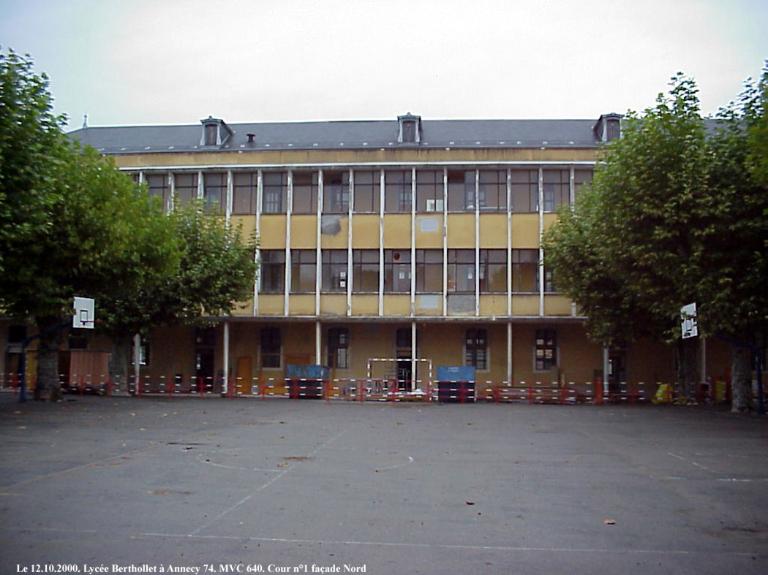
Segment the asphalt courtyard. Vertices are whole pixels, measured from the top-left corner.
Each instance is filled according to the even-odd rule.
[[[58,404],[16,403],[10,394],[0,395],[0,573],[278,573],[503,573],[768,574],[768,420],[708,409],[641,406],[581,406],[360,404],[313,401],[75,397]]]

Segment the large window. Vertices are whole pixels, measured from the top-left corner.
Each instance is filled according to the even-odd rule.
[[[323,250],[322,255],[322,291],[329,292],[342,292],[347,290],[347,250],[341,250]]]
[[[204,173],[204,194],[203,196],[205,208],[211,212],[224,213],[226,208],[227,174],[222,172],[215,173]]]
[[[164,211],[167,211],[170,207],[169,202],[170,188],[168,184],[168,178],[166,174],[146,174],[146,181],[148,185],[148,192],[151,197],[156,197],[160,198]]]
[[[261,261],[260,266],[261,292],[266,293],[284,293],[285,264],[285,252],[282,250],[261,250],[260,255]]]
[[[555,293],[556,289],[554,281],[554,274],[552,270],[545,267],[544,280],[544,293]],[[537,280],[536,284],[537,290],[539,287],[539,282],[540,278],[539,271],[542,268],[537,268]]]
[[[507,254],[506,250],[500,249],[480,249],[480,293],[503,293],[507,291]]]
[[[233,200],[232,213],[236,215],[256,214],[257,198],[258,176],[257,172],[242,172],[233,174]]]
[[[262,368],[281,368],[281,333],[279,328],[273,327],[262,328],[260,334],[260,359]]]
[[[315,292],[316,284],[316,252],[313,248],[303,250],[291,250],[291,293],[311,293]]]
[[[479,173],[479,181],[478,200],[481,211],[506,211],[507,201],[506,170],[481,170]]]
[[[302,214],[316,214],[317,210],[318,186],[318,172],[293,172],[293,213]]]
[[[410,293],[411,262],[410,250],[384,250],[384,291],[388,293]]]
[[[411,170],[390,170],[385,172],[385,212],[392,213],[411,213],[412,189],[412,174]]]
[[[337,172],[331,172],[323,173],[323,212],[328,213],[348,213],[349,207],[349,171]]]
[[[538,170],[534,169],[529,169],[525,170],[512,170],[511,175],[511,195],[512,211],[519,213],[529,213],[538,211]]]
[[[349,330],[345,328],[331,328],[328,332],[328,367],[340,369],[349,369]]]
[[[197,198],[198,182],[198,177],[197,173],[179,173],[174,175],[174,188],[175,194],[180,205],[189,204]]]
[[[285,213],[286,209],[287,188],[288,178],[287,173],[283,172],[265,172],[263,175],[263,189],[262,210],[264,214],[277,213]]]
[[[539,254],[538,250],[534,249],[514,249],[512,252],[512,291],[520,293],[538,293],[538,280],[537,282],[539,264],[538,260]]]
[[[378,292],[379,278],[379,255],[378,250],[353,250],[353,291],[357,293],[374,293]]]
[[[570,171],[565,168],[560,170],[543,170],[543,190],[544,212],[554,212],[562,205],[568,205],[570,201]]]
[[[443,170],[419,170],[417,174],[416,188],[417,192],[417,211],[422,212],[443,212]]]
[[[535,356],[535,371],[547,371],[557,366],[557,335],[555,330],[551,329],[541,329],[536,331],[535,348],[534,352]]]
[[[436,249],[416,250],[416,293],[442,293],[442,262],[443,264],[442,250]]]
[[[354,206],[353,208],[355,213],[379,213],[380,209],[380,171],[354,171]]]
[[[448,210],[452,212],[474,211],[475,195],[475,171],[455,171],[453,170],[448,172]]]
[[[483,371],[488,369],[488,348],[487,331],[484,329],[468,329],[465,334],[464,357],[464,365],[474,367],[478,370]]]
[[[448,252],[447,272],[448,278],[448,293],[475,293],[475,254],[474,250],[468,249],[450,249]]]

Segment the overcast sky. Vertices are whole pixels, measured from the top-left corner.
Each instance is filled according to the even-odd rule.
[[[747,77],[758,77],[768,53],[768,3],[764,0],[615,0],[611,1],[417,0],[0,0],[0,46],[33,55],[37,71],[49,74],[57,111],[68,114],[71,128],[79,127],[86,112],[90,125],[191,124],[212,114],[229,122],[353,119],[389,119],[409,111],[426,118],[596,118],[602,113],[642,109],[650,105],[677,70],[697,79],[704,114],[712,112],[736,96]]]

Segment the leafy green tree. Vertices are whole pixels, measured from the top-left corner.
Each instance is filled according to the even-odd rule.
[[[680,340],[679,308],[686,303],[697,302],[701,335],[724,337],[734,344],[734,361],[745,342],[744,335],[762,332],[766,316],[765,287],[766,190],[756,179],[764,155],[754,143],[760,141],[765,120],[765,81],[743,95],[739,103],[720,114],[719,129],[708,136],[699,109],[696,87],[693,81],[677,75],[668,96],[660,95],[655,106],[638,115],[630,113],[624,122],[622,138],[607,146],[597,167],[592,187],[581,195],[572,212],[566,212],[546,236],[545,249],[547,264],[555,270],[559,284],[589,316],[589,335],[606,344],[629,341],[645,335],[677,343],[680,354],[682,392],[690,394],[696,379],[696,340]]]
[[[171,270],[163,274],[145,273],[137,284],[126,285],[124,289],[105,298],[99,312],[103,320],[102,326],[113,337],[114,349],[111,375],[123,380],[127,377],[130,358],[130,337],[134,334],[148,335],[150,328],[169,325],[205,323],[212,317],[221,317],[230,313],[238,301],[245,301],[251,296],[256,268],[254,261],[255,242],[253,238],[243,238],[240,227],[232,227],[220,216],[205,213],[201,203],[194,203],[176,208],[166,219],[166,227],[173,236],[179,256]]]

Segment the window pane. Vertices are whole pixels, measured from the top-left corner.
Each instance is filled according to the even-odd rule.
[[[218,213],[224,213],[226,206],[227,173],[203,173],[204,193],[203,197],[204,199],[205,208],[210,211]]]
[[[412,193],[411,184],[411,170],[401,170],[397,171],[385,171],[385,212],[392,213],[409,213],[411,210],[411,197]]]
[[[188,204],[197,198],[198,178],[197,174],[182,173],[182,174],[174,174],[174,189],[177,199],[180,204]]]
[[[379,213],[380,197],[380,171],[354,171],[354,191],[355,195],[354,202],[354,209],[355,213]]]
[[[417,211],[424,212],[439,212],[443,211],[443,172],[440,170],[421,170],[417,172]]]
[[[506,170],[481,170],[479,174],[479,202],[481,211],[506,211]]]
[[[512,211],[520,213],[528,213],[538,211],[538,170],[511,170],[511,191]]]
[[[326,250],[322,252],[322,290],[334,292],[346,291],[347,285],[347,250]]]
[[[349,208],[349,171],[342,172],[324,172],[323,177],[323,211],[326,213],[347,213]]]
[[[384,280],[385,280],[384,291],[390,293],[406,293],[410,292],[410,252],[406,250],[385,250]]]
[[[315,214],[317,210],[318,176],[318,172],[295,172],[293,175],[293,212],[300,214]]]
[[[267,172],[263,174],[263,190],[262,209],[263,213],[285,213],[285,199],[287,196],[287,173],[283,172]]]
[[[512,292],[530,293],[538,292],[537,282],[538,268],[538,250],[532,249],[516,249],[512,251],[513,260],[512,275]]]
[[[233,207],[232,205],[233,214],[256,214],[256,208],[257,186],[258,178],[257,173],[253,172],[248,172],[244,173],[235,173],[233,176]]]

